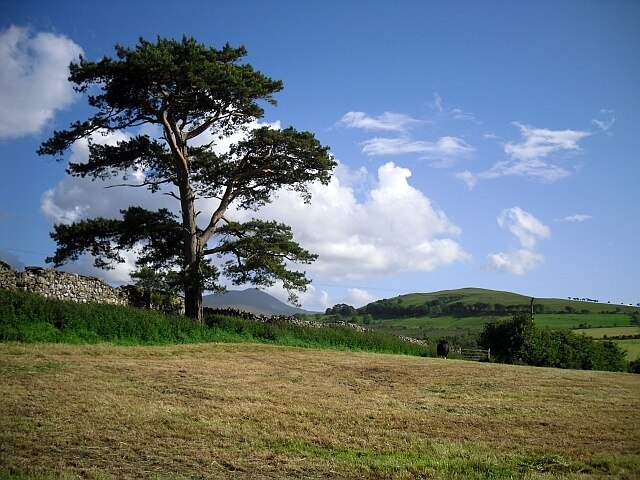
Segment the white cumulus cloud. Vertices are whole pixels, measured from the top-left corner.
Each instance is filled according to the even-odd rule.
[[[0,32],[0,109],[0,138],[13,138],[39,131],[55,114],[59,110],[71,104],[75,98],[75,93],[68,79],[69,73],[68,67],[70,62],[77,59],[82,52],[81,48],[71,40],[64,36],[45,32],[33,33],[29,29],[16,26],[12,26]]]
[[[390,275],[401,272],[414,271],[430,271],[455,262],[468,260],[470,257],[456,240],[462,231],[451,222],[443,211],[433,205],[428,197],[408,183],[411,171],[389,162],[378,169],[375,185],[360,200],[356,195],[353,186],[342,182],[342,177],[353,178],[345,166],[340,165],[328,186],[314,185],[312,189],[313,196],[311,204],[303,204],[294,193],[286,191],[281,193],[278,199],[259,212],[261,217],[276,219],[292,226],[295,237],[306,248],[320,256],[307,270],[314,276],[333,281],[365,278],[370,275]],[[248,216],[246,211],[237,214]]]
[[[346,294],[344,303],[351,305],[357,308],[368,304],[376,300],[378,298],[367,291],[359,288],[348,288]]]
[[[75,222],[85,218],[93,218],[97,217],[112,218],[120,217],[119,211],[130,206],[141,206],[154,210],[162,207],[171,208],[173,203],[166,195],[151,195],[145,187],[115,187],[121,184],[137,184],[141,182],[140,174],[135,172],[128,172],[128,179],[125,183],[121,178],[93,181],[89,178],[83,178],[68,176],[55,186],[45,191],[41,197],[41,210],[52,224],[62,223],[66,224]],[[71,149],[70,161],[77,163],[86,163],[89,152],[87,139],[82,139],[75,142]],[[115,132],[105,135],[97,133],[92,136],[92,141],[102,144],[113,145],[120,141],[126,140],[129,136],[122,132]]]

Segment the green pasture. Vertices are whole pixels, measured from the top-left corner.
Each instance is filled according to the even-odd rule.
[[[582,329],[574,330],[574,333],[584,335],[598,339],[608,338],[629,335],[636,335],[640,334],[640,327],[636,326],[624,326],[622,327],[618,327]],[[640,339],[612,339],[613,342],[617,344],[626,351],[625,357],[627,361],[632,361],[640,358]]]
[[[626,351],[625,359],[629,361],[632,361],[640,358],[640,339],[628,339],[624,340],[611,340],[617,344]]]
[[[378,320],[374,321],[373,327],[397,327],[410,330],[443,329],[481,329],[485,323],[499,317],[489,316],[470,316],[466,317],[444,316],[423,316],[407,318]]]
[[[609,314],[590,313],[580,314],[535,314],[534,319],[537,326],[541,328],[546,328],[554,330],[565,329],[577,329],[582,325],[589,325],[594,328],[627,326],[631,325],[631,317],[625,313]]]
[[[427,316],[393,319],[375,320],[371,326],[376,329],[387,330],[437,330],[465,330],[480,331],[485,323],[494,320],[508,319],[511,315],[499,316],[488,315],[484,316],[469,316],[461,317],[460,316]],[[612,314],[584,313],[586,314],[536,314],[533,319],[538,327],[554,330],[572,330],[577,329],[582,325],[588,325],[599,330],[604,327],[614,328],[619,327],[630,327],[631,317],[624,313]],[[580,329],[581,332],[587,329]]]
[[[634,335],[640,335],[640,327],[636,326],[622,326],[618,327],[607,327],[601,328],[579,329],[573,331],[577,334],[582,334],[593,338],[597,338],[601,339],[607,337],[614,337]]]

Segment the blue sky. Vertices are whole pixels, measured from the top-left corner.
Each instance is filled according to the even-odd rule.
[[[512,291],[538,297],[587,297],[615,303],[639,303],[640,175],[640,1],[538,1],[534,2],[416,1],[227,1],[147,2],[1,1],[0,44],[0,257],[17,266],[41,265],[56,247],[48,235],[54,223],[99,215],[115,216],[118,210],[134,203],[156,208],[168,201],[134,189],[104,189],[106,185],[65,176],[65,165],[35,154],[39,144],[57,130],[91,114],[82,96],[73,92],[66,80],[68,63],[82,52],[89,60],[113,55],[115,43],[134,46],[138,38],[193,36],[208,46],[246,45],[249,64],[285,84],[276,107],[268,107],[262,123],[312,131],[340,162],[331,185],[315,188],[310,207],[285,192],[259,216],[287,222],[302,245],[321,256],[305,269],[314,283],[301,298],[303,307],[319,311],[342,301],[359,307],[371,300],[417,291],[425,292],[470,286]],[[128,264],[113,271],[95,271],[87,258],[62,269],[99,276],[114,283],[127,281]],[[80,161],[87,151],[78,143],[68,155]],[[287,295],[276,288],[267,290],[283,300]],[[235,212],[238,219],[248,218],[246,212]]]

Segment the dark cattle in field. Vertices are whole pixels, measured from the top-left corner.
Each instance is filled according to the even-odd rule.
[[[449,346],[448,342],[444,340],[443,340],[438,343],[437,348],[437,356],[447,358],[450,349]]]

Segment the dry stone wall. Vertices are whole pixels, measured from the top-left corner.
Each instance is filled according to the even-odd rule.
[[[0,288],[11,290],[17,290],[42,295],[43,297],[66,301],[71,301],[79,303],[99,303],[123,305],[128,305],[129,301],[126,293],[120,289],[112,287],[100,279],[38,267],[28,267],[22,272],[15,271],[10,265],[0,261]]]
[[[4,262],[0,260],[0,289],[11,290],[16,288],[17,277],[17,273],[11,266]]]
[[[205,313],[241,318],[247,320],[264,323],[285,323],[299,326],[315,328],[337,327],[344,327],[351,328],[360,332],[373,331],[363,326],[342,321],[322,322],[309,321],[297,318],[293,316],[275,315],[271,316],[259,315],[246,311],[232,308],[221,308],[205,307]]]

